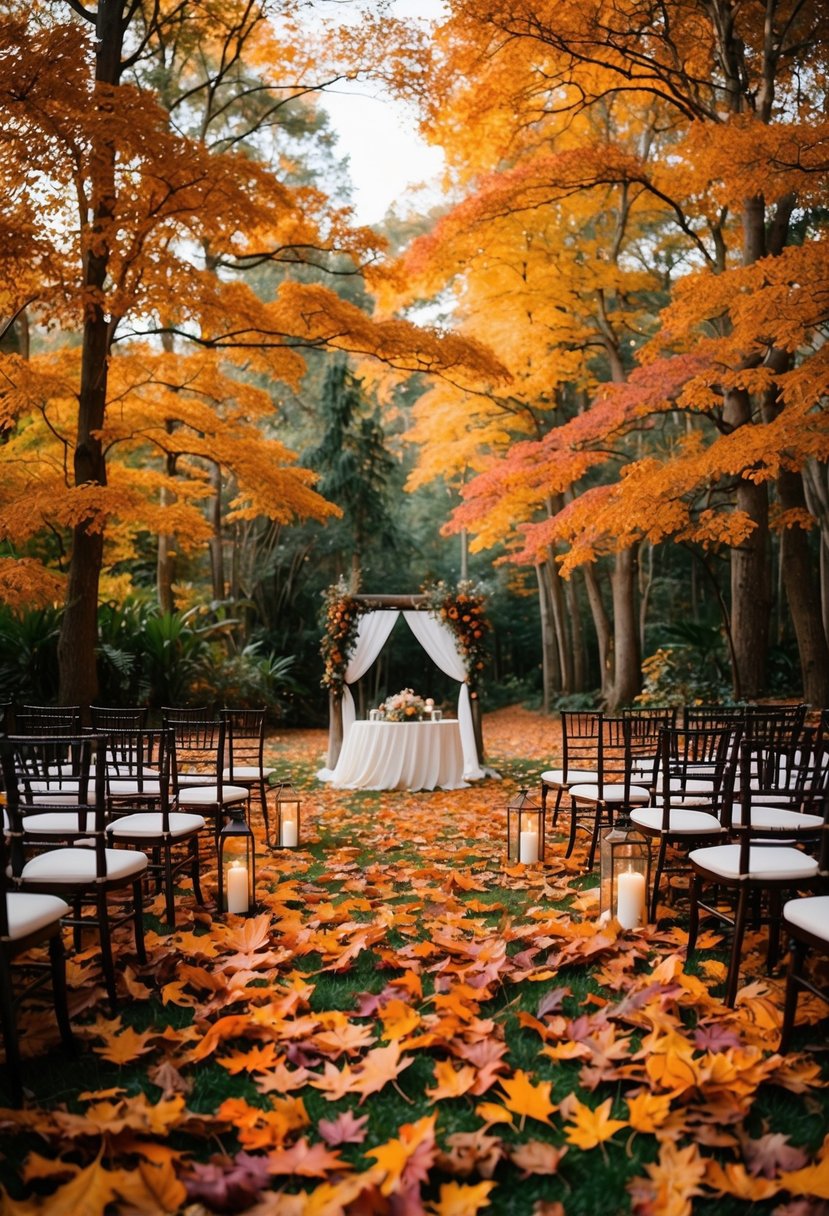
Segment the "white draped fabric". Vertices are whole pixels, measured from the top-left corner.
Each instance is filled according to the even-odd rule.
[[[406,610],[403,614],[410,628],[429,656],[443,672],[461,684],[458,706],[458,720],[464,764],[464,779],[477,780],[486,775],[479,763],[466,670],[452,630],[439,619],[424,611]],[[370,610],[360,616],[354,649],[346,669],[342,700],[342,737],[343,745],[356,718],[354,700],[349,686],[362,677],[377,659],[400,613],[397,609],[383,609]],[[317,775],[323,780],[330,780],[331,770],[323,769]]]
[[[479,764],[465,663],[460,653],[452,630],[439,619],[429,613],[410,610],[403,614],[412,631],[429,656],[445,674],[461,683],[458,707],[458,718],[464,761],[464,777],[468,780],[482,779],[485,775]]]
[[[349,685],[353,684],[367,672],[380,654],[399,615],[399,611],[383,609],[362,614],[359,619],[355,646],[346,669],[342,701],[342,724],[344,741],[356,716],[354,701]]]

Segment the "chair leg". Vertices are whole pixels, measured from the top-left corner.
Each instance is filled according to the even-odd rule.
[[[728,972],[725,1002],[728,1007],[733,1008],[735,1004],[739,980],[739,973],[743,941],[748,911],[750,892],[748,888],[742,886],[738,893],[735,914],[731,955]]]
[[[260,780],[258,784],[259,786],[259,793],[265,830],[266,845],[271,848],[270,826],[267,802],[267,793],[264,780]]]
[[[172,845],[169,841],[164,849],[163,867],[165,902],[165,916],[166,922],[170,928],[175,928],[175,897],[173,877],[172,850]]]
[[[577,806],[575,800],[571,799],[570,829],[568,842],[565,854],[565,858],[569,858],[573,851],[575,845],[577,821]]]
[[[61,933],[57,932],[49,941],[49,953],[54,1002],[56,1018],[64,1047],[68,1049],[74,1049],[75,1043],[69,1017],[66,982],[66,957]]]
[[[562,798],[564,791],[563,787],[559,786],[557,792],[551,820],[552,827],[556,827]]]
[[[5,951],[0,951],[0,1021],[5,1049],[7,1082],[6,1087],[14,1107],[20,1107],[23,1103],[23,1092],[21,1067],[11,980],[11,966]]]
[[[782,896],[780,891],[772,889],[769,893],[769,934],[767,954],[767,973],[771,975],[776,968],[779,960],[780,931],[782,908]]]
[[[690,901],[688,939],[686,954],[686,962],[695,949],[699,926],[699,901],[701,889],[701,879],[699,875],[693,874],[689,893]]]
[[[198,836],[193,836],[190,841],[189,848],[191,856],[190,874],[196,900],[199,905],[203,906],[204,902],[200,886],[200,861]]]
[[[595,857],[599,841],[602,822],[605,812],[607,813],[609,824],[612,825],[612,813],[609,808],[605,808],[600,802],[596,807],[592,832],[591,841],[587,864],[586,868],[587,872],[591,872],[595,862]]]
[[[803,972],[807,952],[805,944],[793,939],[785,994],[785,999],[780,1043],[778,1049],[781,1054],[785,1054],[789,1048],[795,1023],[800,981]]]
[[[133,885],[133,916],[135,945],[137,957],[142,964],[147,963],[147,958],[144,937],[143,904],[143,884],[140,878]]]
[[[100,889],[96,897],[96,913],[98,920],[99,939],[103,972],[111,1009],[113,1014],[117,1008],[117,989],[109,921],[107,894],[104,889]]]
[[[652,923],[656,924],[658,906],[659,890],[664,869],[667,847],[667,838],[663,835],[660,840],[660,842],[654,874],[653,887],[651,898],[651,906],[650,919]]]

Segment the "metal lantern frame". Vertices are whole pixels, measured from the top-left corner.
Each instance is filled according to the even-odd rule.
[[[507,805],[507,851],[508,861],[528,864],[545,861],[545,815],[544,808],[532,800],[527,789],[523,787],[516,798]]]
[[[602,833],[600,845],[600,918],[616,917],[624,929],[633,929],[647,925],[651,874],[651,846],[649,838],[631,823],[628,808],[622,808],[615,811],[613,824]]]
[[[228,809],[228,817],[220,829],[217,846],[218,858],[218,901],[220,913],[232,913],[245,916],[254,915],[256,910],[256,869],[255,838],[249,823],[245,806],[241,804]],[[246,870],[244,889],[247,904],[244,908],[230,907],[231,903],[235,903],[239,894],[234,881],[232,891],[228,872],[235,862],[241,862]]]
[[[301,800],[290,782],[284,782],[278,787],[276,801],[276,846],[282,848],[294,848],[299,847],[301,839]],[[284,829],[295,822],[295,832]]]

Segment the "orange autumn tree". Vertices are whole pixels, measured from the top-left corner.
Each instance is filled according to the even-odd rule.
[[[561,152],[528,153],[515,167],[480,177],[473,192],[405,253],[397,272],[409,292],[438,292],[451,282],[460,330],[481,338],[506,359],[512,375],[508,396],[496,386],[480,384],[477,400],[442,385],[431,390],[416,406],[411,438],[421,449],[413,484],[439,475],[458,458],[480,475],[464,491],[468,503],[455,513],[455,526],[468,526],[477,549],[520,543],[515,529],[539,514],[554,518],[582,479],[609,457],[580,451],[548,481],[508,473],[516,443],[529,448],[581,410],[603,380],[626,381],[632,349],[655,322],[654,304],[663,291],[664,266],[681,255],[667,228],[665,203],[626,178],[639,163],[621,144],[623,138],[635,146],[655,141],[653,114],[635,112],[620,101],[608,107],[601,125],[588,113],[561,135]],[[604,566],[584,564],[584,586],[598,641],[603,698],[609,703],[626,703],[638,692],[640,678],[639,631],[635,607],[635,560],[631,546],[619,546],[610,574],[611,619],[600,587]],[[538,546],[531,558],[538,580],[543,639],[555,638],[555,647],[544,646],[545,689],[567,692],[584,687],[580,610],[572,581],[561,584],[553,546]],[[495,484],[484,475],[503,461],[505,470],[496,495],[485,496],[474,487]],[[612,458],[617,469],[635,456],[634,441],[613,444]],[[658,247],[653,266],[643,263],[638,250]],[[621,143],[609,146],[605,135],[612,125]]]
[[[466,343],[393,321],[380,325],[324,287],[285,279],[273,301],[259,299],[244,281],[244,270],[263,261],[324,264],[332,257],[349,258],[352,266],[375,251],[369,233],[350,230],[347,214],[327,206],[321,192],[285,184],[289,166],[257,160],[261,123],[274,122],[279,100],[315,87],[290,24],[294,4],[146,6],[103,0],[95,10],[73,0],[74,18],[58,21],[50,5],[19,6],[2,21],[6,53],[2,91],[3,230],[10,236],[0,251],[6,317],[24,314],[69,341],[56,353],[3,359],[6,444],[3,525],[11,542],[40,530],[54,541],[39,550],[67,568],[64,615],[59,647],[61,699],[86,703],[94,698],[97,607],[108,535],[123,546],[140,527],[199,540],[194,505],[206,494],[205,461],[226,465],[239,485],[233,510],[284,519],[330,511],[312,489],[313,476],[292,466],[293,458],[276,439],[262,445],[252,422],[268,410],[267,394],[239,383],[248,376],[296,383],[304,368],[303,349],[327,347],[370,355],[410,369],[462,368],[485,357]],[[241,96],[239,126],[214,141],[187,129],[201,94],[212,91],[229,105]],[[175,483],[164,461],[146,466],[153,452],[176,457]],[[283,19],[284,54],[276,55],[273,16]],[[43,596],[55,592],[52,574],[39,584]],[[32,593],[38,586],[36,567],[26,567]],[[165,508],[154,505],[167,489]]]
[[[722,3],[678,4],[479,2],[452,0],[447,22],[436,32],[431,74],[423,94],[427,131],[456,152],[461,183],[476,182],[497,160],[530,177],[545,152],[570,148],[586,112],[599,123],[620,96],[643,115],[656,113],[658,138],[626,146],[610,123],[606,142],[617,150],[601,179],[661,201],[674,236],[694,279],[678,295],[659,343],[642,354],[654,365],[646,396],[653,404],[652,478],[605,478],[605,488],[532,531],[520,558],[532,561],[551,541],[573,545],[570,565],[624,550],[649,535],[731,548],[730,625],[735,691],[751,698],[764,690],[770,607],[769,522],[782,527],[781,571],[801,658],[805,696],[820,705],[829,697],[829,660],[806,529],[815,524],[804,494],[802,470],[827,459],[820,403],[826,387],[822,350],[826,311],[811,273],[804,291],[799,262],[822,265],[821,199],[825,199],[824,100],[827,17],[825,5],[774,0],[763,9]],[[635,391],[621,385],[604,398],[592,422],[547,439],[537,455],[545,474],[560,483],[577,454],[599,465],[601,452],[644,423],[647,411],[636,411]],[[528,228],[561,181],[537,179],[520,204]],[[492,482],[467,488],[469,507],[459,518],[465,523],[495,500]],[[694,458],[672,469],[685,444],[666,423],[677,411],[685,417]],[[583,144],[583,181],[575,173],[566,183],[571,193],[596,187],[589,173],[595,138]],[[533,476],[534,455],[528,448],[498,485]],[[658,235],[638,247],[644,264],[655,266],[663,244]],[[675,292],[676,271],[665,263],[665,287]]]

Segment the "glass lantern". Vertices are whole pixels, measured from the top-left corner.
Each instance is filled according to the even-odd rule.
[[[298,847],[300,840],[300,800],[289,781],[281,785],[278,791],[276,803],[277,815],[277,842],[279,847],[290,848]]]
[[[545,819],[544,810],[530,799],[527,789],[521,789],[516,799],[507,805],[507,849],[509,861],[530,864],[544,860],[545,832]]]
[[[627,810],[617,811],[614,824],[602,833],[600,852],[600,918],[616,917],[624,930],[642,927],[647,921],[648,894],[650,887],[651,852],[649,839],[632,825]]]
[[[218,900],[220,911],[245,916],[255,913],[255,840],[247,819],[244,804],[229,808],[229,817],[220,830],[218,844],[218,879],[219,885]]]

